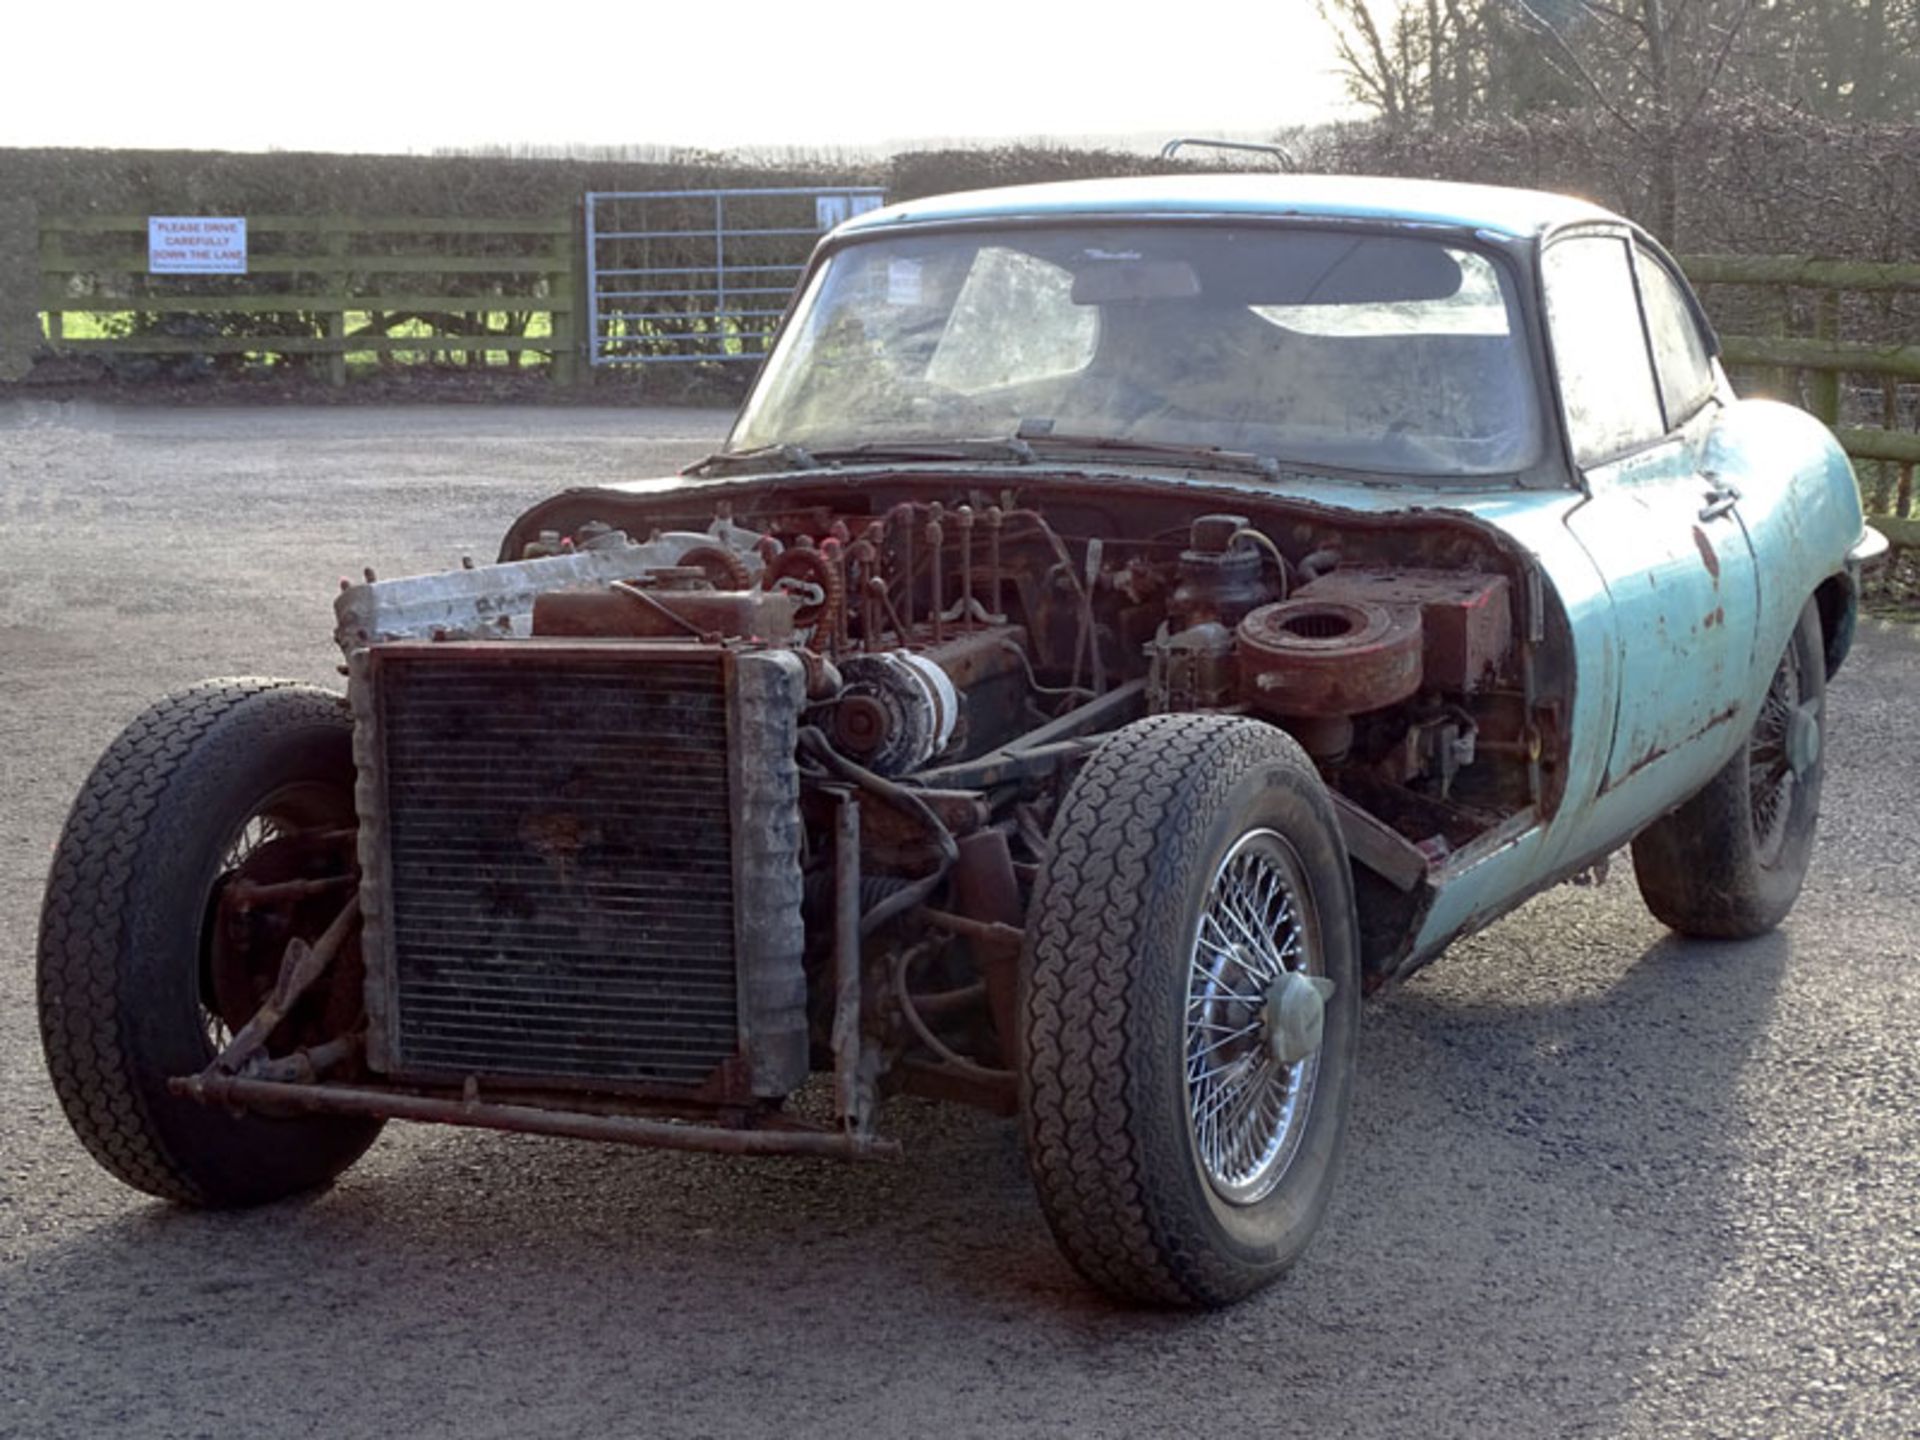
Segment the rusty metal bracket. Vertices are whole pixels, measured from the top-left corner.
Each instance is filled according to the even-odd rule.
[[[328,1070],[352,1057],[365,1047],[365,1030],[356,1031],[282,1057],[257,1061],[248,1067],[249,1078],[300,1083],[312,1083]]]
[[[359,896],[356,892],[313,945],[296,936],[287,945],[275,984],[255,1015],[233,1036],[210,1065],[206,1074],[236,1074],[252,1059],[306,991],[318,980],[341,949],[359,913]]]
[[[1121,726],[1145,711],[1146,680],[1135,678],[994,750],[971,759],[925,770],[902,779],[914,786],[932,788],[983,788],[1011,780],[1029,778],[1050,773],[1068,760],[1080,757],[1106,738],[1107,731]]]
[[[209,1073],[169,1080],[168,1087],[174,1093],[210,1106],[265,1107],[279,1113],[290,1111],[382,1117],[670,1149],[745,1155],[813,1156],[846,1159],[892,1158],[900,1153],[898,1141],[833,1131],[777,1129],[745,1129],[519,1104],[488,1102],[477,1098],[477,1088],[465,1098],[342,1085],[292,1083]]]
[[[1018,955],[1024,942],[1024,931],[1019,927],[1000,922],[982,920],[925,906],[920,914],[932,925],[959,937],[986,945],[1003,952]]]
[[[1351,857],[1402,892],[1410,892],[1429,876],[1430,865],[1427,855],[1390,826],[1337,792],[1329,791],[1344,842]]]
[[[340,875],[321,879],[297,880],[263,884],[238,879],[226,887],[222,894],[223,901],[243,910],[259,906],[308,898],[355,883],[352,875]]]

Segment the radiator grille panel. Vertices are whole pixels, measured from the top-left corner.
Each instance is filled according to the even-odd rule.
[[[644,663],[522,654],[510,664],[426,657],[382,666],[380,693],[388,824],[395,1047],[399,1071],[694,1085],[739,1049],[726,690],[718,654]]]

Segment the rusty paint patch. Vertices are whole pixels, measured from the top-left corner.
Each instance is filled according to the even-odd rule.
[[[1695,524],[1692,531],[1695,542],[1706,568],[1716,584],[1720,576],[1720,564],[1716,553],[1710,540],[1702,528]]]
[[[563,867],[577,856],[587,845],[601,841],[599,827],[575,814],[559,812],[524,816],[518,828],[521,840],[546,859]]]
[[[1619,776],[1606,778],[1596,793],[1596,797],[1607,794],[1629,779],[1676,749],[1679,745],[1663,746],[1656,742]],[[1687,744],[1717,727],[1732,720],[1740,711],[1736,704],[1726,708],[1709,718],[1706,723],[1680,743]]]
[[[1669,752],[1668,748],[1657,744],[1652,747],[1623,772],[1617,779],[1609,781],[1602,789],[1600,793],[1606,793],[1663,757]]]
[[[1724,608],[1717,606],[1714,610],[1706,615],[1704,619],[1704,624],[1707,629],[1725,623]]]

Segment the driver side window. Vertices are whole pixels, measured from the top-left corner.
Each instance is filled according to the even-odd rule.
[[[1665,427],[1626,239],[1596,235],[1566,238],[1550,245],[1543,258],[1543,279],[1548,320],[1560,390],[1577,464],[1585,470],[1662,437]]]
[[[1682,287],[1682,282],[1652,254],[1641,248],[1638,253],[1640,287],[1657,366],[1662,398],[1669,429],[1676,428],[1692,416],[1713,394],[1716,382],[1708,345]]]

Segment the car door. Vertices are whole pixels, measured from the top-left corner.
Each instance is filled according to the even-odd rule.
[[[1757,577],[1751,548],[1738,514],[1738,496],[1702,474],[1701,459],[1719,407],[1710,352],[1678,277],[1622,229],[1581,230],[1554,240],[1543,253],[1542,278],[1551,343],[1567,432],[1589,499],[1571,514],[1570,527],[1603,576],[1611,600],[1620,683],[1613,739],[1598,793],[1633,791],[1626,808],[1651,815],[1691,793],[1730,754],[1745,726],[1738,712],[1749,674],[1757,620]]]

